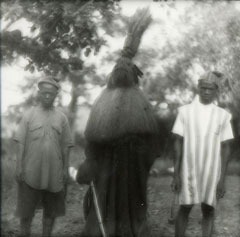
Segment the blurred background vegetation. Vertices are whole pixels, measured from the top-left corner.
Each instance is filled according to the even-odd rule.
[[[73,165],[77,166],[83,157],[84,136],[83,132],[93,101],[105,85],[107,76],[110,72],[116,60],[123,45],[127,21],[130,14],[127,10],[131,8],[133,13],[141,3],[149,6],[153,16],[153,23],[146,33],[135,62],[144,73],[144,77],[140,81],[142,89],[151,102],[159,118],[159,127],[161,134],[159,145],[161,152],[160,157],[168,163],[167,158],[171,158],[171,135],[170,131],[176,115],[176,110],[180,105],[190,102],[196,92],[196,86],[198,78],[204,71],[217,70],[225,75],[221,80],[221,91],[217,102],[233,114],[233,127],[236,138],[232,145],[232,159],[239,160],[240,104],[240,69],[239,65],[240,53],[240,3],[232,1],[164,2],[130,1],[88,1],[64,0],[60,1],[40,0],[27,1],[15,0],[2,1],[1,10],[2,32],[1,36],[2,68],[20,64],[27,74],[17,90],[24,99],[13,105],[9,105],[2,115],[2,165],[3,189],[10,189],[13,184],[15,160],[12,137],[23,112],[28,108],[37,103],[36,92],[36,82],[42,75],[53,75],[59,77],[62,89],[55,103],[68,115],[76,145],[71,155],[71,161]],[[10,79],[7,74],[1,79],[6,85]]]

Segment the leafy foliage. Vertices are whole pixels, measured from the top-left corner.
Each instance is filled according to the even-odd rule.
[[[10,64],[14,63],[16,59],[22,57],[26,59],[25,71],[33,72],[38,71],[44,74],[57,76],[62,81],[67,80],[72,84],[71,99],[69,106],[69,118],[72,125],[75,117],[77,103],[80,93],[85,94],[84,87],[87,82],[90,83],[92,77],[92,83],[101,83],[100,78],[95,76],[95,65],[89,65],[85,64],[86,59],[92,54],[96,55],[102,46],[107,44],[103,34],[110,35],[120,29],[119,20],[119,6],[117,1],[110,0],[105,2],[101,1],[83,1],[72,0],[68,1],[40,0],[36,0],[32,1],[28,0],[13,0],[9,1],[3,1],[2,6],[2,20],[7,24],[2,32],[2,60],[3,64]],[[16,26],[20,22],[26,25],[23,29],[16,29]],[[25,85],[28,89],[32,83],[29,79],[29,84]],[[29,101],[35,97],[32,94]],[[30,105],[26,101],[24,105]],[[11,27],[15,29],[11,31]],[[86,74],[89,77],[85,78]],[[25,31],[29,28],[28,32]]]
[[[221,2],[215,3],[193,3],[187,4],[184,13],[179,15],[174,25],[174,29],[179,35],[178,39],[165,35],[165,39],[166,43],[160,48],[156,49],[154,45],[143,51],[137,59],[141,67],[145,68],[149,77],[142,82],[146,93],[154,100],[160,103],[167,102],[171,108],[174,103],[181,104],[191,100],[191,96],[185,94],[195,94],[197,81],[201,73],[205,71],[214,70],[222,72],[225,76],[222,78],[220,96],[219,101],[222,106],[230,108],[235,114],[237,106],[239,106],[238,96],[240,91],[240,80],[238,79],[240,75],[239,66],[240,18],[239,11],[234,3]],[[169,18],[165,23],[162,19],[159,25],[162,29],[162,32],[168,32],[167,23],[174,20],[170,17],[178,8],[177,4],[164,3],[163,5],[169,13]],[[175,100],[168,100],[170,95],[175,96]]]
[[[112,26],[117,28],[117,24],[114,24],[115,14],[117,12],[118,6],[115,1],[109,1],[105,2],[97,1],[26,1],[17,0],[13,1],[4,1],[2,4],[2,20],[9,22],[8,29],[10,25],[23,18],[31,24],[30,30],[30,34],[26,36],[19,30],[10,31],[5,28],[2,33],[2,58],[3,62],[11,63],[17,56],[24,56],[29,62],[24,69],[32,72],[35,70],[42,71],[48,74],[58,75],[61,74],[66,75],[74,71],[78,71],[84,69],[84,57],[86,57],[91,53],[97,54],[102,46],[107,42],[104,39],[99,33],[99,28],[103,28],[109,34],[112,30]]]
[[[140,82],[143,89],[155,106],[159,114],[169,121],[175,116],[177,106],[189,102],[196,91],[196,83],[201,73],[205,70],[216,70],[222,72],[225,76],[221,82],[221,95],[219,99],[220,105],[231,110],[234,116],[235,121],[239,121],[239,85],[240,71],[239,67],[240,43],[240,21],[239,8],[235,2],[208,2],[204,1],[200,3],[191,2],[185,3],[185,7],[182,13],[178,13],[182,3],[168,2],[159,2],[167,17],[159,18],[158,22],[152,21],[159,26],[159,45],[148,45],[141,48],[135,59],[137,66],[145,73]],[[2,57],[4,63],[10,63],[19,56],[24,56],[29,62],[25,69],[32,71],[37,69],[49,74],[59,74],[62,79],[70,81],[73,86],[69,107],[72,112],[76,111],[76,101],[79,95],[88,98],[86,84],[96,85],[102,84],[102,78],[107,75],[95,75],[95,64],[90,66],[85,63],[86,58],[97,53],[103,45],[107,44],[107,35],[115,35],[123,32],[127,17],[121,15],[116,1],[103,2],[99,1],[28,1],[12,0],[2,2],[2,19],[7,22],[2,34]],[[23,18],[30,23],[30,34],[26,35],[19,30],[10,31],[11,25]],[[114,52],[110,49],[101,59],[102,64],[114,63],[121,51]],[[76,114],[72,113],[73,119]],[[151,29],[148,34],[152,34]]]

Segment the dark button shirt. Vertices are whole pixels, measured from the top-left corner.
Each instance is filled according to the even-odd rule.
[[[67,117],[59,110],[55,108],[49,110],[45,110],[40,106],[38,106],[29,110],[23,117],[19,126],[19,128],[14,140],[24,144],[23,171],[24,180],[27,184],[36,189],[47,190],[53,192],[57,192],[63,189],[63,161],[62,152],[64,148],[73,146],[73,142]]]

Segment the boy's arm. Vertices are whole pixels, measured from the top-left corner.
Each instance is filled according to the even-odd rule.
[[[175,134],[174,137],[174,150],[173,148],[174,154],[174,170],[173,181],[171,187],[172,185],[172,191],[179,193],[181,189],[181,183],[180,172],[182,159],[183,141],[183,137],[180,136]]]
[[[230,141],[226,141],[221,143],[221,170],[220,179],[217,186],[217,191],[216,195],[217,199],[219,199],[223,197],[225,192],[225,180],[227,168],[230,154]]]

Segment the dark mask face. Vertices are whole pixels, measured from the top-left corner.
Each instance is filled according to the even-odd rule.
[[[111,89],[118,88],[129,88],[139,84],[138,76],[142,76],[142,72],[137,68],[137,66],[132,63],[130,59],[126,58],[119,58],[111,74],[110,75],[108,83],[108,88],[113,88]]]
[[[209,104],[213,102],[217,95],[217,86],[215,84],[211,83],[201,82],[203,83],[199,83],[198,87],[199,95],[201,103],[205,104]]]
[[[46,88],[42,87],[39,91],[38,93],[39,97],[39,99],[41,103],[44,108],[48,108],[52,107],[55,99],[57,95],[57,89],[54,87],[50,88]]]

